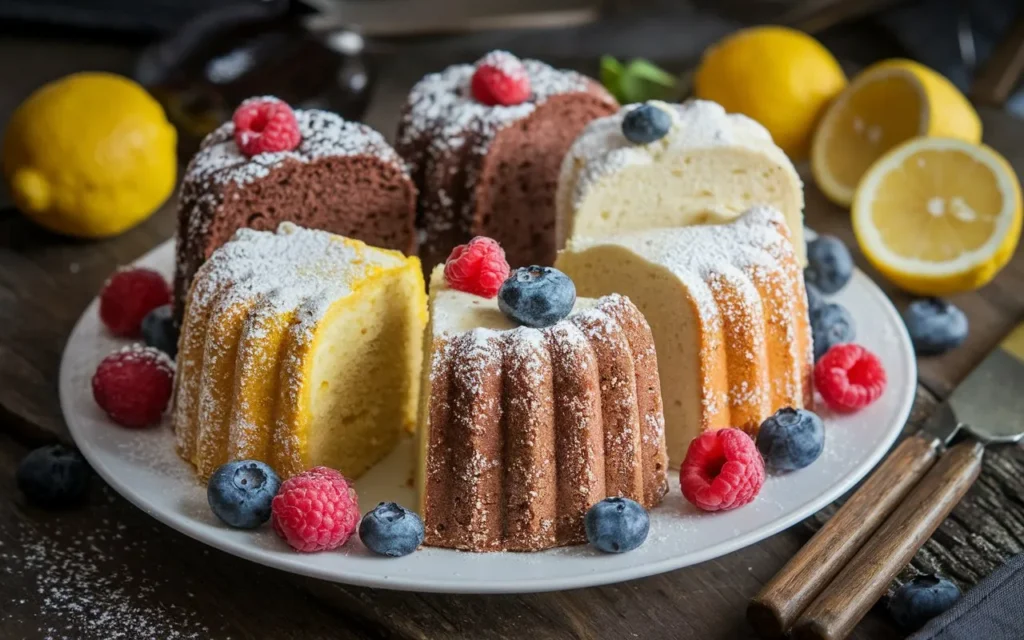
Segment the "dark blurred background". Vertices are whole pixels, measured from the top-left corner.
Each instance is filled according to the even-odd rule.
[[[1024,67],[1024,22],[1020,0],[699,0],[695,1],[493,0],[84,0],[0,0],[0,56],[15,47],[23,58],[27,52],[73,45],[75,54],[62,66],[57,55],[45,57],[54,77],[81,68],[82,44],[89,43],[90,65],[125,73],[139,80],[162,101],[181,133],[185,153],[244,97],[271,92],[295,104],[331,108],[350,118],[364,117],[381,73],[407,87],[422,70],[421,60],[427,58],[434,69],[452,61],[470,61],[489,49],[506,48],[520,55],[595,67],[602,53],[622,58],[645,57],[680,75],[684,92],[689,71],[707,45],[744,24],[780,23],[806,30],[822,40],[851,71],[883,57],[904,56],[919,60],[946,75],[979,104],[997,105],[1024,115],[1024,95],[1019,86]],[[19,91],[18,70],[7,64],[0,72],[0,85],[9,88],[0,98],[0,112],[8,113],[31,88]],[[370,123],[389,133],[397,114],[371,113]]]

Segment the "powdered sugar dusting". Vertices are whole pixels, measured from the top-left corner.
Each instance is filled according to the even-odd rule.
[[[627,166],[652,163],[663,154],[685,150],[725,146],[740,146],[768,155],[780,165],[792,168],[792,164],[781,150],[775,146],[769,133],[761,124],[741,114],[729,114],[717,103],[701,100],[692,100],[683,104],[671,105],[664,103],[658,104],[672,115],[673,125],[668,135],[650,144],[638,145],[627,140],[621,130],[623,118],[639,104],[626,105],[616,114],[590,122],[573,145],[563,161],[560,180],[558,201],[560,207],[577,207],[588,190],[596,181]]]
[[[127,363],[149,362],[155,365],[169,375],[173,375],[175,370],[175,362],[165,353],[156,348],[147,346],[141,343],[133,342],[118,349],[114,354],[118,357],[112,366],[120,367]]]
[[[217,466],[226,452],[224,447],[247,451],[260,439],[254,431],[248,404],[231,413],[235,394],[234,386],[221,380],[226,371],[233,371],[236,360],[251,365],[242,372],[253,375],[253,364],[261,356],[252,352],[267,346],[267,332],[273,329],[279,345],[286,330],[292,357],[304,352],[325,312],[335,303],[349,296],[357,284],[378,270],[403,266],[405,259],[399,254],[379,249],[323,231],[304,229],[291,223],[282,223],[274,233],[242,228],[199,269],[189,298],[182,334],[173,418],[179,450],[205,476]],[[288,429],[275,429],[275,445],[285,460],[294,461],[298,455],[297,441]],[[298,379],[284,385],[284,393],[292,394],[298,385]],[[286,362],[281,370],[298,372],[299,367],[288,368]],[[287,329],[282,323],[281,317],[288,317]]]
[[[422,223],[427,228],[426,253],[442,253],[450,247],[432,246],[433,238],[457,228],[468,233],[475,204],[474,192],[483,164],[493,141],[500,131],[528,117],[541,105],[556,96],[582,92],[613,105],[615,100],[595,82],[574,71],[555,69],[540,61],[527,59],[520,62],[531,88],[531,94],[526,101],[513,105],[484,105],[471,96],[471,80],[476,68],[469,64],[454,65],[440,72],[427,75],[411,89],[400,124],[396,146],[408,163],[424,197],[420,201]],[[506,52],[492,52],[481,61],[492,61],[503,68],[517,67],[518,61]]]
[[[569,253],[579,253],[601,245],[622,246],[645,261],[668,269],[680,281],[694,305],[700,327],[699,348],[700,403],[699,425],[689,425],[689,429],[712,428],[725,424],[754,430],[771,411],[776,400],[800,407],[808,398],[810,358],[805,345],[810,341],[805,309],[797,303],[805,297],[800,272],[783,214],[774,208],[758,205],[731,222],[718,225],[699,225],[632,232],[600,239],[575,238],[569,242]],[[727,385],[715,380],[712,373],[722,366],[727,374]]]
[[[327,111],[295,109],[295,114],[301,137],[299,145],[292,151],[263,153],[250,157],[243,154],[234,142],[234,124],[230,121],[224,123],[204,139],[199,150],[190,163],[184,178],[186,182],[204,183],[210,181],[217,183],[232,181],[243,185],[267,176],[273,169],[289,159],[300,162],[312,162],[325,157],[370,155],[403,169],[404,164],[380,133],[361,123],[345,120],[338,115]]]
[[[200,622],[196,612],[175,604],[151,605],[160,585],[135,567],[119,566],[108,551],[116,545],[122,554],[125,550],[144,551],[145,547],[127,540],[123,534],[126,528],[123,524],[112,525],[105,519],[100,527],[76,537],[70,542],[60,542],[43,533],[26,531],[18,542],[19,548],[9,551],[0,550],[0,563],[8,575],[34,578],[36,590],[24,599],[5,602],[4,612],[25,620],[41,613],[49,621],[38,629],[39,637],[49,640],[68,640],[86,638],[102,638],[106,640],[190,640],[210,637],[210,629]],[[24,610],[30,602],[40,602],[40,610],[33,612]]]
[[[500,129],[525,117],[551,97],[561,94],[584,91],[589,87],[587,78],[573,71],[557,70],[540,61],[527,59],[522,61],[533,93],[527,101],[516,105],[485,105],[475,100],[470,93],[470,82],[476,67],[466,64],[454,65],[438,73],[429,74],[414,86],[410,93],[401,125],[399,143],[405,145],[427,134],[433,137],[428,153],[437,156],[461,147],[468,139],[476,139],[479,147],[476,151],[482,155],[491,139]],[[483,60],[493,60],[506,66],[510,61],[497,52],[493,52]],[[410,162],[415,168],[424,158],[410,158]]]
[[[448,288],[441,267],[436,268],[431,283],[432,353],[427,390],[432,418],[444,417],[430,426],[426,472],[428,487],[445,495],[427,495],[427,544],[474,550],[534,550],[583,541],[582,519],[588,505],[609,495],[625,495],[651,506],[659,502],[665,487],[664,421],[656,383],[654,402],[644,402],[641,416],[637,392],[651,393],[649,380],[656,380],[657,364],[651,347],[633,354],[630,334],[618,318],[641,324],[646,338],[635,338],[639,344],[651,344],[646,322],[626,298],[614,294],[598,299],[579,298],[568,318],[541,329],[516,326],[501,313],[495,301]]]

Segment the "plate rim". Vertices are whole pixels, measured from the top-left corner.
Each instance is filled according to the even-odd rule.
[[[899,334],[900,357],[913,377],[912,392],[903,398],[895,415],[899,418],[880,442],[861,462],[823,493],[793,509],[786,515],[744,534],[732,537],[694,552],[609,570],[546,578],[506,580],[496,578],[486,582],[466,582],[443,575],[426,583],[422,578],[360,572],[342,575],[319,567],[316,563],[301,562],[308,554],[281,555],[268,553],[259,545],[242,543],[227,537],[211,537],[204,532],[200,522],[172,516],[150,506],[144,496],[120,480],[93,448],[91,443],[72,427],[71,374],[68,367],[69,349],[90,313],[95,313],[99,298],[94,297],[80,315],[68,337],[61,355],[58,389],[60,407],[70,435],[93,469],[122,497],[163,524],[205,545],[264,566],[322,580],[362,587],[407,591],[460,594],[503,594],[536,593],[601,586],[652,576],[698,564],[745,548],[770,537],[806,519],[843,495],[869,474],[891,449],[910,416],[917,392],[917,363],[905,325],[890,299],[879,286],[858,268],[853,276],[881,305]],[[175,241],[171,237],[130,262],[135,264],[148,259]],[[381,559],[384,564],[393,560]]]

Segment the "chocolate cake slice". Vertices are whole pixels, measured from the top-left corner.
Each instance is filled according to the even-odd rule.
[[[553,263],[557,249],[555,234],[555,195],[562,159],[576,137],[591,120],[618,112],[617,102],[596,82],[576,72],[559,70],[537,60],[520,61],[530,88],[528,99],[513,105],[489,105],[475,99],[470,86],[480,65],[521,65],[519,61],[506,52],[493,52],[474,65],[456,65],[423,78],[410,92],[397,137],[396,150],[408,163],[419,192],[418,222],[422,235],[421,258],[425,271],[444,261],[451,249],[477,235],[491,236],[501,243],[512,267]]]
[[[373,246],[399,250],[411,255],[416,250],[415,219],[416,190],[402,160],[378,132],[361,123],[347,121],[333,113],[317,110],[294,110],[301,138],[295,150],[245,156],[233,140],[234,125],[229,121],[207,136],[185,172],[179,200],[175,284],[175,314],[180,320],[187,291],[196,270],[241,227],[274,231],[280,222],[289,221],[308,228],[320,229],[366,242]]]

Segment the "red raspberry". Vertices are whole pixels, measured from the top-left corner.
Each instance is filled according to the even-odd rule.
[[[356,494],[344,477],[336,470],[325,467],[316,467],[284,481],[272,502],[272,527],[293,548],[302,552],[312,552],[335,549],[345,544],[355,531],[360,520],[360,513]]]
[[[98,405],[118,424],[126,427],[139,428],[159,423],[169,401],[172,391],[174,364],[167,355],[153,347],[131,344],[113,353],[102,360],[92,379],[93,396]]]
[[[837,412],[848,413],[856,411],[876,401],[883,393],[887,383],[887,376],[881,361],[873,353],[858,345],[849,343],[834,345],[819,359],[814,368],[814,382],[826,405]]]
[[[243,102],[235,111],[232,118],[234,126],[234,140],[244,155],[252,157],[261,153],[291,151],[297,147],[301,139],[297,121],[294,113],[288,104],[274,97],[251,98]]]
[[[468,244],[460,245],[454,248],[445,263],[444,274],[449,286],[454,289],[488,298],[496,296],[503,283],[509,276],[510,270],[504,251],[496,241],[487,237],[479,236],[472,239]]]
[[[140,335],[142,321],[150,311],[171,302],[171,290],[166,280],[158,272],[144,268],[125,268],[115,272],[105,284],[100,294],[99,316],[101,320],[114,335],[134,338]]]
[[[685,498],[703,511],[721,511],[733,509],[750,503],[759,492],[765,480],[764,463],[753,439],[744,431],[734,428],[727,428],[703,433],[691,442],[680,470],[681,489]]]
[[[471,81],[471,93],[476,100],[488,106],[501,105],[508,106],[523,103],[530,97],[531,91],[530,81],[526,69],[520,60],[512,54],[505,51],[493,51],[477,61]]]

